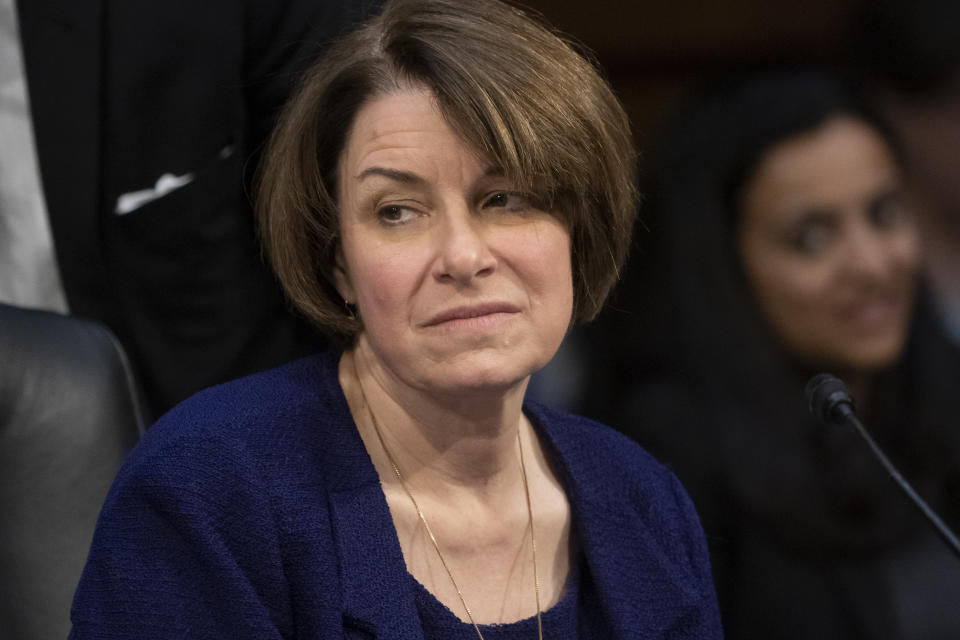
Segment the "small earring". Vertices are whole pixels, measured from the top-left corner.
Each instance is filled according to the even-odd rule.
[[[350,319],[355,321],[358,319],[355,311],[353,305],[344,298],[343,303],[344,301],[344,307]]]

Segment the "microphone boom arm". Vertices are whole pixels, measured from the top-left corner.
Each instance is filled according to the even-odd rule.
[[[829,374],[817,374],[807,383],[805,392],[808,398],[811,413],[823,422],[841,425],[852,425],[869,446],[875,456],[887,472],[907,496],[923,514],[947,546],[960,558],[960,540],[928,504],[924,501],[896,468],[877,444],[856,415],[853,400],[842,381]]]
[[[923,514],[944,542],[949,546],[956,556],[960,559],[960,540],[927,503],[920,497],[909,483],[889,460],[867,431],[862,423],[855,414],[851,413],[844,419],[847,423],[852,425],[866,442],[888,473]]]

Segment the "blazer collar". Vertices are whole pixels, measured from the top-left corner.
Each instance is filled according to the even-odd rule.
[[[335,533],[340,566],[345,625],[363,630],[373,637],[403,640],[423,640],[412,581],[408,574],[389,510],[382,490],[378,482],[347,490],[330,493],[331,520]]]

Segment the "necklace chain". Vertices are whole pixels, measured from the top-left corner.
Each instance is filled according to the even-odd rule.
[[[398,480],[412,504],[429,537],[443,567],[456,591],[462,605],[480,640],[484,640],[483,636],[461,591],[441,551],[436,538],[415,498],[409,489],[384,439],[372,408],[367,401],[365,394],[357,376],[358,384],[362,399],[371,419],[376,434]],[[537,615],[538,636],[539,640],[543,640],[539,582],[537,567],[535,536],[531,502],[524,460],[522,440],[518,429],[517,435],[522,477],[528,514],[533,561],[534,581]]]

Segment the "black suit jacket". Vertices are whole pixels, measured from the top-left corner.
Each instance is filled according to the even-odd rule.
[[[112,328],[132,355],[154,415],[203,387],[287,360],[319,344],[314,332],[288,312],[278,288],[261,261],[247,186],[258,154],[281,105],[305,67],[323,50],[324,45],[360,19],[373,3],[359,0],[31,0],[18,4],[28,86],[42,179],[63,284],[72,313],[100,320]],[[123,216],[114,213],[119,195],[151,188],[165,174],[193,176],[192,182]]]

